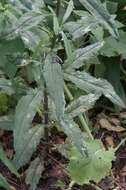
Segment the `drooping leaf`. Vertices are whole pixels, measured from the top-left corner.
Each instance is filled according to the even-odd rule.
[[[43,126],[40,126],[32,127],[32,121],[36,113],[37,106],[40,104],[42,97],[42,91],[38,91],[27,95],[21,98],[16,108],[15,120],[14,125],[14,147],[15,151],[14,162],[17,168],[19,168],[23,165],[25,165],[32,155],[33,152],[35,151],[38,144],[42,135],[43,135]]]
[[[76,69],[80,68],[84,63],[84,61],[91,59],[96,53],[97,55],[98,50],[103,46],[103,42],[99,42],[88,46],[87,47],[78,49],[74,51],[73,55],[74,59],[72,64],[70,66],[69,64],[67,70]]]
[[[118,38],[119,34],[118,36],[118,32],[117,27],[113,18],[109,13],[107,9],[104,7],[102,3],[101,3],[97,0],[79,0],[82,5],[95,17],[99,20],[101,24],[105,26],[105,28],[109,30],[109,31],[114,37]]]
[[[15,167],[11,162],[6,156],[2,148],[0,146],[0,160],[7,166],[10,171],[18,177],[19,177],[19,175]]]
[[[78,87],[83,90],[87,92],[97,93],[102,94],[112,101],[112,102],[120,107],[125,108],[125,104],[124,103],[116,93],[114,89],[110,83],[105,80],[99,78],[99,79],[94,78],[94,77],[89,74],[85,72],[81,72],[77,71],[78,72],[68,73],[64,74],[64,75],[66,79],[66,80],[70,81],[76,85]]]
[[[57,117],[59,118],[63,116],[64,115],[65,105],[64,91],[64,87],[63,72],[62,73],[61,65],[59,63],[60,60],[59,59],[57,56],[50,56],[49,54],[46,58],[44,68],[44,78],[46,82],[47,89],[51,97],[54,102],[56,109]]]
[[[10,184],[8,183],[4,177],[0,174],[0,187],[5,188],[7,190],[11,190]]]
[[[71,14],[73,10],[74,7],[73,0],[70,0],[67,8],[65,13],[63,17],[62,23],[65,23]]]
[[[88,150],[85,144],[84,137],[82,132],[78,126],[71,118],[71,117],[66,116],[60,120],[60,125],[64,131],[65,133],[72,142],[77,148],[80,153],[85,157],[89,156],[88,155]]]
[[[112,161],[115,160],[115,150],[113,149],[112,148],[106,151],[105,150],[103,147],[103,146],[99,140],[92,140],[94,141],[86,142],[87,148],[88,146],[89,157],[85,159],[79,152],[75,147],[72,148],[70,154],[70,162],[68,166],[68,169],[70,173],[72,180],[81,185],[90,183],[90,181],[93,181],[97,183],[102,179],[108,175],[110,173],[112,165]]]
[[[30,163],[30,166],[26,172],[26,184],[30,185],[30,186],[29,190],[36,190],[37,185],[41,177],[41,175],[44,170],[44,161],[39,158],[36,158],[35,160]]]
[[[95,94],[88,94],[90,95],[81,96],[77,99],[72,102],[66,107],[66,111],[72,118],[77,116],[92,108],[97,100],[99,99],[99,95]]]

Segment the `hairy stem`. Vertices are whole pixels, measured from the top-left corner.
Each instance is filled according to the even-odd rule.
[[[91,140],[93,140],[94,139],[88,126],[87,123],[84,118],[82,114],[79,115],[79,120],[82,126],[87,133]],[[70,101],[73,101],[74,98],[72,94],[66,84],[64,84],[64,89],[66,94]]]

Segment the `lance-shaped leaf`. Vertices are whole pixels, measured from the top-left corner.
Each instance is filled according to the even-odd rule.
[[[91,31],[98,26],[99,22],[99,21],[94,18],[93,16],[87,15],[82,18],[83,19],[77,20],[75,23],[74,21],[68,22],[65,24],[64,25],[65,30],[69,31],[71,34],[73,38],[73,40],[75,40],[81,37]]]
[[[72,64],[74,58],[73,55],[72,48],[70,42],[67,37],[65,33],[63,31],[62,33],[62,37],[64,42],[65,50],[67,55],[68,63],[71,64]]]
[[[17,167],[18,168],[27,163],[27,162],[30,158],[33,152],[35,151],[41,137],[43,133],[43,127],[41,126],[37,126],[32,128],[32,121],[36,113],[37,106],[40,104],[42,97],[42,93],[41,91],[37,91],[39,92],[32,93],[26,96],[22,97],[18,104],[16,108],[14,132],[14,145],[15,151],[14,162]]]
[[[6,156],[2,148],[0,146],[0,160],[7,166],[10,171],[18,177],[19,177],[19,175],[15,167],[11,162]]]
[[[73,0],[70,0],[67,8],[65,13],[63,17],[62,23],[65,23],[67,19],[68,19],[72,12],[74,7]]]
[[[64,86],[63,73],[61,67],[61,65],[59,63],[60,60],[59,59],[57,56],[52,56],[48,55],[46,58],[44,68],[44,78],[46,82],[47,89],[55,105],[56,109],[56,113],[58,118],[62,117],[64,115],[65,105],[64,90]]]
[[[30,166],[26,172],[26,184],[30,185],[30,186],[29,190],[35,190],[39,181],[41,177],[41,175],[44,170],[44,161],[39,158],[36,158],[35,160],[31,162]]]
[[[0,173],[0,187],[5,188],[7,190],[11,190],[11,186],[10,185],[2,175]]]
[[[100,79],[97,79],[93,77],[89,74],[85,72],[81,72],[77,71],[79,72],[68,73],[64,75],[66,79],[66,80],[70,81],[76,85],[78,87],[83,90],[87,92],[97,93],[102,94],[111,100],[112,102],[120,107],[125,108],[125,104],[123,102],[117,94],[111,84],[105,80],[98,78]]]
[[[85,112],[86,111],[87,111],[93,107],[95,103],[99,98],[99,95],[97,94],[88,94],[90,95],[81,96],[77,99],[73,101],[66,107],[66,111],[69,115],[71,118],[72,116],[72,118],[77,116]]]
[[[80,68],[84,63],[84,61],[86,61],[93,57],[96,53],[97,55],[98,50],[103,46],[103,42],[97,42],[99,43],[95,43],[84,48],[81,48],[74,51],[73,56],[74,58],[75,56],[75,58],[72,64],[70,66],[69,64],[67,70],[76,69]]]
[[[100,23],[104,25],[106,29],[108,29],[111,34],[115,37],[118,38],[119,34],[118,36],[118,31],[114,20],[112,16],[109,14],[108,10],[104,7],[102,3],[101,3],[97,0],[79,0],[82,5],[95,17],[100,21]]]
[[[59,31],[60,31],[59,22],[56,14],[52,8],[50,6],[49,8],[53,16],[53,28],[55,35],[58,35]]]
[[[82,132],[78,126],[71,118],[72,117],[69,117],[65,115],[65,117],[60,120],[60,125],[64,131],[65,133],[72,142],[77,148],[80,153],[85,157],[89,156],[88,155],[88,151],[87,148],[85,144],[84,137]]]
[[[44,21],[44,20],[47,15],[46,11],[45,13],[44,11],[43,14],[40,12],[31,11],[29,12],[22,15],[24,16],[20,17],[20,18],[15,25],[15,28],[13,29],[16,33],[20,32],[24,32],[36,26],[41,22]]]

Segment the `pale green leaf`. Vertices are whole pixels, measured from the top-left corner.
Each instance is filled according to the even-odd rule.
[[[97,79],[89,74],[85,72],[81,72],[77,71],[77,72],[70,73],[64,74],[64,75],[66,79],[66,80],[70,81],[76,85],[78,87],[83,90],[87,92],[97,93],[102,94],[112,101],[112,102],[120,107],[125,108],[125,104],[124,103],[117,94],[114,89],[110,83],[103,79],[97,78],[99,79]]]
[[[17,168],[19,168],[23,165],[25,165],[32,155],[33,152],[35,151],[41,137],[43,133],[43,126],[37,126],[32,128],[32,121],[36,113],[37,107],[40,103],[42,99],[42,95],[43,95],[42,91],[38,91],[22,97],[18,104],[16,108],[15,118],[14,127],[14,147],[15,151],[14,162]]]
[[[63,17],[62,23],[65,23],[71,14],[73,10],[74,7],[73,0],[70,0],[67,8],[65,13]]]
[[[95,17],[99,20],[101,24],[105,26],[105,28],[109,30],[109,31],[114,37],[118,38],[119,34],[118,36],[118,32],[116,24],[113,18],[109,13],[108,11],[104,6],[104,5],[97,0],[79,0],[82,5]]]
[[[29,12],[28,12],[22,15],[15,25],[14,31],[16,32],[14,33],[23,32],[24,32],[36,26],[41,22],[44,21],[44,20],[47,15],[46,11],[45,13],[44,11],[43,14],[40,12],[31,11]]]
[[[58,19],[55,12],[54,11],[50,6],[49,8],[53,16],[53,28],[55,35],[58,35],[60,30],[59,23]]]
[[[60,60],[59,59],[57,56],[52,56],[48,55],[46,58],[44,68],[44,78],[46,82],[47,89],[55,105],[56,109],[56,113],[58,118],[62,117],[64,114],[65,106],[64,89],[64,85],[63,74],[61,66],[59,63]]]
[[[103,46],[103,42],[97,42],[99,43],[95,43],[84,48],[81,48],[74,51],[73,55],[74,59],[72,64],[70,66],[69,64],[67,70],[76,69],[77,69],[84,65],[84,61],[86,61],[90,59],[95,56],[98,52],[99,49]]]
[[[97,183],[102,179],[106,177],[110,173],[112,165],[112,161],[115,160],[115,150],[113,149],[112,148],[106,151],[105,150],[103,147],[103,146],[99,140],[94,140],[92,141],[86,142],[86,144],[88,148],[89,155],[88,158],[85,159],[79,152],[75,147],[72,148],[70,154],[70,162],[68,166],[68,169],[70,173],[72,180],[81,185],[90,183],[90,181],[93,181]]]
[[[126,46],[126,32],[120,31],[119,33],[120,35],[118,40],[117,40],[112,37],[108,37],[104,39],[105,42],[103,48],[101,48],[100,53],[102,55],[108,57],[112,57],[122,55],[122,56],[125,60],[126,56],[126,50],[125,52]]]
[[[44,170],[44,161],[42,159],[38,158],[37,158],[31,162],[30,165],[30,166],[26,172],[26,184],[29,185],[30,185],[30,186],[29,190],[36,190],[37,185],[41,177],[41,175]]]
[[[68,62],[70,65],[73,61],[73,55],[72,48],[70,42],[67,37],[65,33],[63,32],[62,31],[62,36],[64,43],[65,49],[67,56]]]
[[[68,113],[71,118],[72,116],[72,118],[84,113],[86,111],[87,111],[93,107],[95,103],[99,98],[99,95],[95,94],[87,94],[89,95],[81,96],[75,100],[70,103],[66,108],[66,112]]]

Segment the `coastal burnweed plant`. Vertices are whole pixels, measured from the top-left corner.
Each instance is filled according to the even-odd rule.
[[[48,141],[50,133],[50,129],[52,125],[63,131],[67,136],[70,143],[68,154],[69,164],[67,168],[71,178],[75,182],[79,184],[91,183],[90,181],[98,182],[107,175],[108,175],[111,169],[111,163],[115,158],[115,149],[105,150],[100,140],[94,140],[86,118],[86,112],[93,107],[96,102],[102,95],[108,99],[120,109],[125,107],[125,105],[110,83],[106,80],[101,78],[95,78],[90,72],[90,68],[93,64],[96,72],[96,66],[100,64],[99,55],[105,56],[109,54],[113,55],[116,52],[108,52],[106,47],[112,40],[116,45],[115,47],[118,53],[118,44],[123,33],[118,30],[121,24],[115,20],[115,16],[108,11],[107,5],[99,0],[82,0],[76,1],[59,0],[55,1],[49,0],[45,1],[41,0],[31,0],[27,1],[23,0],[9,0],[0,2],[0,86],[1,94],[5,95],[8,99],[8,104],[2,105],[6,107],[6,116],[1,110],[0,127],[5,130],[13,130],[15,155],[12,161],[14,166],[9,167],[7,158],[5,163],[14,174],[18,175],[14,167],[15,166],[17,170],[24,166],[29,162],[41,139]],[[44,169],[43,159],[38,157],[31,161],[30,165],[26,172],[26,183],[30,185],[30,190],[35,190]],[[4,177],[0,174],[0,185],[7,189],[10,189],[9,184],[5,181]],[[34,120],[35,116],[41,118],[41,123]],[[116,4],[110,4],[110,8],[115,9]],[[1,148],[0,159],[5,160],[1,158],[4,154]]]

